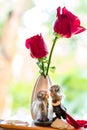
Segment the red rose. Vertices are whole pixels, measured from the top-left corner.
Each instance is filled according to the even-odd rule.
[[[62,36],[68,38],[72,36],[70,35],[73,35],[74,33],[74,35],[82,32],[86,30],[84,27],[80,26],[80,21],[77,16],[76,16],[70,12],[64,7],[62,10],[62,14],[61,11],[61,7],[58,7],[57,12],[57,18],[54,24],[54,32],[61,35]]]
[[[48,53],[46,45],[41,34],[40,35],[36,35],[26,40],[25,45],[27,49],[30,49],[30,55],[34,58],[41,58],[45,57]]]

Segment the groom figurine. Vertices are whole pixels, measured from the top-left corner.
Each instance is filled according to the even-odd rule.
[[[61,89],[60,86],[56,85],[52,85],[54,86],[51,86],[50,91],[50,93],[52,100],[53,111],[55,114],[57,116],[52,119],[55,120],[57,118],[62,119],[60,118],[66,119],[66,109],[63,105],[62,107],[61,101],[62,97],[61,93]]]

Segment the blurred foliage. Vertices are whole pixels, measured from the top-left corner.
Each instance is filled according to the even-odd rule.
[[[59,84],[61,87],[64,94],[63,104],[67,109],[67,111],[73,114],[79,114],[79,115],[86,111],[87,107],[87,101],[86,103],[87,93],[87,79],[85,78],[83,78],[78,75],[82,74],[80,72],[77,76],[76,70],[74,70],[75,72],[74,74],[73,72],[69,74],[70,73],[64,74],[66,73],[62,74],[64,73],[58,75],[58,74],[54,76],[56,77],[54,82]]]
[[[84,108],[84,111],[86,111],[86,107],[87,105],[86,101],[87,85],[87,80],[85,76],[85,78],[83,77],[82,76],[83,71],[82,70],[80,71],[77,67],[72,73],[67,75],[65,78],[64,80],[63,78],[62,85],[64,90],[65,96],[65,98],[68,104],[69,104],[69,108],[71,109],[72,113],[80,113]]]
[[[59,73],[57,69],[59,69],[59,66],[61,66],[61,68],[64,68],[66,63],[70,62],[74,57],[74,54],[76,50],[78,38],[74,37],[69,40],[66,46],[69,50],[69,54],[68,57],[62,57],[64,58],[59,57],[55,57],[56,61],[54,66],[56,66],[56,69],[54,73],[51,73],[50,71],[50,76],[54,83],[58,83],[62,88],[65,96],[64,100],[63,104],[64,102],[65,108],[66,106],[68,110],[73,113],[81,113],[81,111],[86,111],[87,107],[87,101],[86,103],[87,93],[87,75],[85,75],[85,71],[87,70],[87,67],[82,67],[75,65],[73,65],[71,69],[68,69],[64,72]],[[32,94],[33,87],[31,86],[35,85],[33,83],[29,81],[30,82],[23,81],[20,81],[16,82],[12,82],[11,85],[9,92],[12,98],[11,109],[12,107],[12,113],[16,113],[17,110],[22,107],[23,109],[23,107],[27,109],[29,112],[31,98]],[[49,15],[50,16],[48,21],[43,24],[46,25],[49,29],[49,33],[48,31],[49,36],[51,36],[52,30],[52,24],[56,16],[53,12],[50,12]],[[87,1],[85,0],[81,0],[83,1],[79,1],[79,5],[77,10],[75,10],[79,13],[87,14]],[[10,8],[3,14],[3,18],[1,19],[0,20],[0,37],[2,32],[2,31],[8,16],[12,8]],[[31,5],[34,6],[33,2]],[[0,7],[2,6],[0,2]]]
[[[29,111],[30,107],[32,93],[33,87],[32,88],[33,85],[31,81],[31,83],[29,82],[19,81],[17,82],[12,83],[10,88],[9,93],[11,94],[12,100],[11,106],[12,112],[13,114],[17,112],[18,109],[23,108],[27,108],[25,109]]]
[[[81,1],[80,0],[77,12],[80,13],[87,14],[87,1],[85,0]]]

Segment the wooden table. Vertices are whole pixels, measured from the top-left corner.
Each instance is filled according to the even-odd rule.
[[[60,130],[60,129],[48,127],[42,127],[38,126],[35,126],[31,127],[27,130]],[[81,128],[79,129],[78,130],[86,130],[82,128]],[[77,130],[77,129],[73,129],[73,130]],[[67,129],[62,129],[65,130]]]
[[[23,125],[19,125],[9,124],[1,123],[0,121],[0,130],[61,130],[57,128],[47,127],[38,126],[34,125],[34,123],[33,122],[27,126]],[[87,130],[83,128],[79,128],[81,129],[72,129],[75,130]],[[65,130],[67,129],[62,129]]]
[[[36,126],[35,125],[31,126],[26,126],[28,127],[24,126],[20,126],[10,125],[1,125],[0,123],[0,130],[61,130],[59,129],[50,127],[46,127]],[[75,130],[87,130],[83,128],[79,128],[81,129],[72,129]],[[67,129],[62,129],[65,130]]]

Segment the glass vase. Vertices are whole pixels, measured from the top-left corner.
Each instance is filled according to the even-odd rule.
[[[36,81],[33,91],[31,101],[31,113],[32,119],[33,119],[35,124],[37,125],[46,126],[50,125],[50,124],[52,120],[53,115],[52,114],[52,106],[51,106],[52,104],[50,99],[50,95],[49,92],[50,88],[52,85],[52,83],[50,77],[48,75],[45,77],[42,75],[40,75]]]

